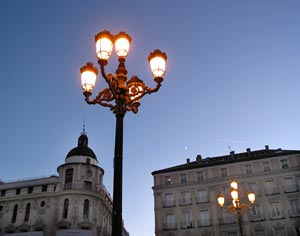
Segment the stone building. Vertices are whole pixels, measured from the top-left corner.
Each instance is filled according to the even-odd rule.
[[[155,230],[156,236],[209,236],[239,236],[239,229],[236,216],[222,212],[217,202],[217,196],[221,193],[225,195],[227,206],[232,203],[230,195],[230,180],[237,180],[239,184],[239,194],[241,202],[250,205],[247,199],[247,191],[253,191],[256,195],[256,202],[252,209],[243,214],[242,227],[245,236],[267,236],[271,235],[280,236],[300,236],[300,151],[294,150],[271,149],[267,146],[262,150],[252,151],[248,149],[243,153],[237,153],[232,152],[228,155],[204,158],[198,155],[195,161],[188,160],[184,164],[152,172],[154,182]]]
[[[106,236],[111,235],[111,226],[112,200],[103,183],[104,170],[98,166],[98,160],[93,150],[88,147],[88,137],[84,131],[78,139],[78,145],[69,152],[66,157],[64,163],[57,168],[58,176],[51,176],[43,178],[24,180],[13,182],[0,182],[0,236],[67,236]],[[124,236],[128,234],[124,228]]]

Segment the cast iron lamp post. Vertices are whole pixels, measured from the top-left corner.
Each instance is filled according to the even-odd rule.
[[[240,236],[243,236],[242,221],[242,215],[251,209],[252,209],[253,205],[255,202],[255,194],[252,192],[248,192],[248,199],[251,204],[251,205],[244,204],[240,204],[240,202],[238,194],[238,184],[235,180],[230,183],[231,188],[231,192],[232,201],[233,205],[230,205],[225,208],[224,209],[225,200],[225,196],[221,193],[217,198],[218,203],[221,208],[224,212],[229,213],[235,215],[238,221],[239,225]]]
[[[96,55],[100,66],[101,74],[108,86],[100,91],[94,99],[90,100],[95,84],[98,70],[90,61],[80,69],[81,75],[81,82],[84,96],[87,103],[92,105],[97,104],[110,108],[116,116],[116,128],[115,139],[114,162],[113,198],[112,227],[112,236],[122,236],[122,231],[123,227],[122,220],[122,188],[123,154],[123,119],[127,111],[131,111],[137,114],[140,103],[140,99],[145,95],[158,91],[161,85],[165,71],[167,57],[166,54],[157,49],[152,52],[148,57],[149,62],[156,86],[153,88],[146,86],[145,83],[136,76],[132,76],[128,81],[125,63],[131,41],[131,37],[123,31],[114,36],[109,31],[102,31],[95,36],[96,48]],[[105,69],[112,50],[114,44],[117,53],[119,64],[114,74],[106,74]]]

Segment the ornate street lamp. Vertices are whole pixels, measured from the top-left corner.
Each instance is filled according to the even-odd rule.
[[[235,215],[238,221],[239,225],[240,236],[243,236],[242,221],[242,215],[248,211],[253,208],[253,204],[255,203],[255,194],[252,192],[248,192],[248,199],[251,205],[243,204],[240,203],[238,191],[238,185],[237,181],[233,180],[230,184],[231,188],[231,192],[232,202],[233,204],[226,207],[227,208],[224,207],[225,201],[225,197],[223,194],[219,194],[217,198],[218,203],[221,208],[224,212],[229,213]]]
[[[136,76],[133,76],[128,80],[125,64],[131,41],[131,37],[123,31],[114,36],[109,31],[102,31],[95,36],[96,46],[96,54],[102,77],[106,82],[108,86],[100,91],[94,99],[90,100],[95,84],[98,73],[98,70],[90,61],[80,69],[82,87],[85,100],[88,104],[98,104],[111,109],[116,116],[115,150],[114,151],[114,171],[113,194],[112,232],[112,236],[122,236],[122,182],[123,160],[123,119],[127,111],[131,111],[136,114],[140,105],[140,101],[143,96],[158,91],[161,85],[165,72],[167,55],[156,48],[148,57],[149,62],[156,86],[153,88],[146,86],[145,83]],[[106,74],[105,67],[112,52],[113,46],[115,47],[118,58],[119,64],[114,74]]]

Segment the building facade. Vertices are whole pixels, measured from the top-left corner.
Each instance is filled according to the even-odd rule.
[[[199,154],[194,162],[188,159],[185,164],[159,170],[153,172],[154,184],[155,230],[156,236],[235,236],[239,235],[239,228],[236,217],[228,213],[224,213],[217,203],[217,196],[221,193],[225,195],[225,208],[232,203],[230,192],[230,183],[233,179],[238,181],[240,201],[250,205],[247,199],[247,191],[253,191],[256,195],[256,200],[252,209],[243,214],[242,223],[244,235],[250,236],[267,236],[271,235],[280,236],[300,236],[300,151],[293,150],[271,149],[267,146],[262,150],[252,151],[248,149],[243,153],[236,153],[232,152],[228,155],[202,159]]]
[[[73,148],[67,155],[64,163],[57,168],[58,176],[52,176],[41,178],[11,182],[0,182],[0,236],[66,236],[106,236],[111,235],[112,200],[103,183],[104,170],[98,166],[98,161],[94,152],[88,146],[88,137],[84,131],[79,137],[77,147]],[[128,234],[124,229],[124,235]]]

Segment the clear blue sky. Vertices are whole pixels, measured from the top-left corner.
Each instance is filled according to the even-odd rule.
[[[132,236],[154,236],[154,213],[151,171],[183,163],[189,156],[193,161],[198,153],[205,157],[229,154],[229,145],[235,152],[243,152],[246,148],[261,149],[267,144],[272,148],[300,149],[300,8],[300,0],[282,0],[189,0],[185,1],[169,0],[138,1],[62,0],[43,1],[35,0],[0,0],[0,19],[1,113],[2,134],[0,138],[1,150],[0,179],[7,180],[51,174],[56,174],[56,167],[63,163],[67,152],[77,145],[77,139],[82,129],[83,117],[85,117],[90,147],[95,151],[101,167],[105,169],[105,184],[112,193],[112,183],[115,118],[109,109],[98,106],[87,106],[80,87],[79,68],[88,61],[96,62],[94,40],[94,34],[106,29],[115,34],[124,30],[133,38],[127,62],[129,75],[137,75],[149,85],[154,85],[147,60],[148,53],[157,47],[168,54],[167,75],[159,92],[143,98],[139,114],[126,114],[124,126],[124,195],[123,214],[126,227]],[[107,70],[114,73],[117,61],[114,53]],[[105,83],[98,81],[96,90],[102,89]]]

